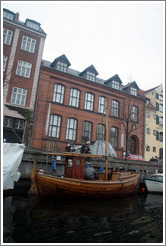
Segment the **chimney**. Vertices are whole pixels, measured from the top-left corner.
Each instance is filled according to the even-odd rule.
[[[15,20],[19,21],[19,13],[18,11],[15,15]]]

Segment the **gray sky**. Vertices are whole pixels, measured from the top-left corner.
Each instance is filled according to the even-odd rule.
[[[40,23],[42,28],[47,34],[43,56],[44,60],[52,61],[60,55],[65,54],[69,60],[71,64],[70,68],[81,71],[93,64],[99,74],[98,77],[106,80],[116,74],[118,74],[124,85],[131,81],[135,81],[141,89],[146,90],[165,83],[165,2],[163,1],[1,1],[1,6],[15,12],[20,12],[20,21],[25,21],[26,18],[32,19]]]

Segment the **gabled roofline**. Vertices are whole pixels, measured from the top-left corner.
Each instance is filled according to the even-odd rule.
[[[98,75],[98,73],[94,66],[92,65],[88,67],[82,71],[79,75],[82,76],[85,72],[89,70],[93,70],[96,76]]]

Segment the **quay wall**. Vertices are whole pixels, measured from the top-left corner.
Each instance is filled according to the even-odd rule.
[[[46,172],[48,173],[52,173],[52,166],[53,160],[56,160],[56,173],[59,177],[64,175],[64,168],[65,160],[62,156],[61,160],[57,160],[56,156],[54,155],[44,154],[44,152],[38,150],[30,149],[26,149],[23,156],[22,161],[19,167],[19,171],[21,172],[21,178],[22,178],[30,179],[31,172],[33,167],[36,166],[40,169],[42,169]],[[114,170],[118,171],[123,170],[140,171],[141,173],[141,178],[155,172],[156,170],[160,172],[164,171],[163,170],[163,163],[157,162],[137,161],[129,160],[125,160],[116,158],[108,157],[108,171]],[[100,172],[100,170],[101,164],[105,169],[105,162],[104,158],[102,159],[98,159],[94,158],[96,159],[91,160],[93,167],[97,170],[95,171]]]

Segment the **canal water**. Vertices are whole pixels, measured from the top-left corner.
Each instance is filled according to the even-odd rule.
[[[111,243],[163,243],[163,196],[159,195],[140,193],[138,195],[126,198],[103,199],[74,199],[60,200],[37,196],[18,195],[9,196],[3,197],[3,243],[55,243],[59,244],[72,243]]]

